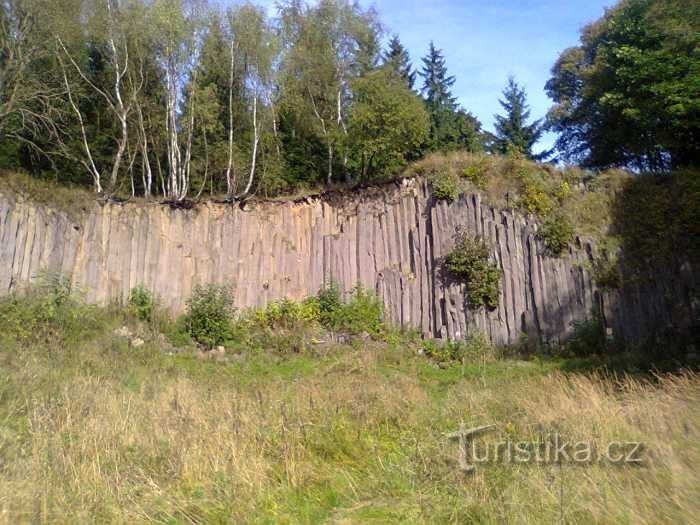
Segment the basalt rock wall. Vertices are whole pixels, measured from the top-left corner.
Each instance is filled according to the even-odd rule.
[[[496,210],[483,202],[478,194],[465,194],[451,204],[433,198],[425,181],[409,179],[393,184],[349,194],[312,197],[296,202],[233,205],[208,203],[186,211],[155,203],[91,204],[78,219],[6,192],[0,192],[0,294],[6,294],[48,272],[66,275],[82,289],[88,301],[101,304],[126,299],[131,288],[141,284],[157,294],[165,306],[180,313],[195,284],[215,282],[232,286],[237,308],[260,306],[281,298],[300,299],[316,294],[325,282],[334,281],[347,291],[357,284],[375,291],[384,301],[387,314],[394,322],[418,328],[426,336],[459,338],[478,329],[497,344],[517,343],[524,335],[542,341],[556,341],[572,331],[572,322],[586,318],[594,306],[603,308],[610,330],[621,336],[640,337],[651,319],[665,318],[667,307],[656,295],[668,292],[665,286],[650,295],[645,292],[602,294],[596,289],[590,268],[594,247],[579,238],[561,258],[548,257],[537,238],[537,222],[510,210]],[[443,280],[440,261],[454,244],[454,236],[459,227],[486,239],[502,271],[499,307],[493,311],[470,311],[465,304],[464,285]]]

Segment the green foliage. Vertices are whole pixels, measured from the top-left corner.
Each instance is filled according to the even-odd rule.
[[[430,137],[428,149],[432,151],[443,150],[465,149],[469,151],[477,151],[482,149],[483,139],[481,132],[481,124],[474,116],[459,107],[451,89],[455,82],[455,77],[448,74],[446,62],[441,50],[437,49],[431,40],[427,56],[422,59],[423,67],[419,73],[423,80],[422,92],[430,117]]]
[[[422,101],[405,85],[405,81],[389,68],[383,68],[356,80],[353,84],[355,96],[350,115],[349,138],[349,147],[354,168],[362,181],[377,180],[397,172],[404,167],[409,159],[416,156],[419,147],[427,140],[429,127],[429,118]]]
[[[611,290],[619,289],[622,283],[622,276],[619,267],[619,262],[617,256],[611,256],[605,252],[602,256],[597,258],[593,264],[593,276],[596,283],[600,288]]]
[[[389,42],[387,51],[384,55],[384,65],[389,67],[397,75],[404,81],[406,86],[412,90],[414,86],[417,72],[412,69],[409,53],[400,41],[398,35],[394,35]]]
[[[233,300],[230,292],[226,287],[211,284],[204,286],[196,285],[187,304],[187,310],[185,323],[189,334],[196,342],[206,347],[211,348],[222,344],[231,339],[233,332]]]
[[[628,179],[613,203],[613,219],[622,247],[621,257],[625,271],[637,276],[650,276],[656,268],[664,268],[675,263],[683,255],[695,261],[700,257],[700,178],[696,170],[682,170],[670,175],[644,175]]]
[[[432,192],[435,198],[449,202],[456,200],[459,195],[459,180],[450,170],[446,169],[435,173],[431,179]]]
[[[422,345],[422,351],[424,355],[437,362],[442,363],[446,363],[470,361],[474,361],[486,359],[493,359],[497,354],[496,349],[491,345],[483,334],[479,333],[464,340],[446,341],[443,342],[435,339],[429,339],[424,341]]]
[[[255,322],[259,326],[276,330],[291,330],[296,329],[303,325],[318,322],[320,318],[320,309],[318,301],[313,299],[309,299],[301,302],[296,302],[285,298],[281,301],[270,303],[266,307],[253,311],[252,318]]]
[[[342,316],[343,303],[341,293],[339,288],[335,282],[331,281],[329,284],[321,288],[317,295],[317,300],[319,311],[319,320],[322,325],[328,327],[332,327],[336,324],[338,319]]]
[[[700,163],[700,84],[697,73],[700,68],[700,34],[697,29],[700,18],[700,3],[683,0],[624,0],[606,12],[602,18],[586,27],[582,32],[580,45],[563,52],[552,69],[552,77],[545,88],[555,103],[549,114],[550,128],[560,133],[556,146],[568,160],[581,162],[590,167],[630,166],[642,170],[657,170]]]
[[[590,319],[573,322],[573,333],[565,345],[565,349],[576,357],[587,357],[593,355],[600,355],[604,354],[608,344],[603,323],[599,315],[593,315]]]
[[[481,240],[470,237],[464,232],[459,232],[454,248],[444,259],[444,267],[452,277],[466,283],[467,289],[467,301],[470,308],[476,309],[484,307],[490,310],[497,308],[499,297],[499,289],[501,272],[497,264],[491,261],[487,245]]]
[[[0,300],[0,340],[3,333],[12,334],[17,339],[25,343],[51,343],[59,347],[64,343],[81,341],[105,326],[104,311],[83,303],[78,299],[70,281],[57,275],[45,275],[36,284],[22,293],[14,294]]]
[[[359,334],[365,332],[374,336],[379,336],[384,330],[384,313],[382,301],[372,292],[364,289],[358,285],[352,292],[347,302],[341,302],[338,290],[333,283],[319,292],[317,299],[319,311],[319,320],[326,329],[339,332],[346,332],[352,334]]]
[[[518,203],[519,208],[529,213],[535,214],[543,217],[549,214],[555,208],[555,201],[542,178],[535,172],[526,168],[521,168],[518,172],[519,181],[521,185],[520,196]]]
[[[548,254],[554,256],[559,256],[568,248],[570,243],[574,237],[574,228],[567,216],[562,213],[553,213],[545,219],[538,233],[538,237],[543,243]]]
[[[128,303],[130,312],[138,319],[144,322],[153,322],[156,310],[158,304],[157,299],[150,290],[142,286],[137,286],[131,290]]]
[[[473,184],[477,189],[485,189],[487,184],[487,178],[486,169],[482,162],[478,162],[476,163],[465,166],[462,171],[462,176]]]

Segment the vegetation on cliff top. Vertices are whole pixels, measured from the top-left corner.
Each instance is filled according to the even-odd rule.
[[[10,0],[0,3],[0,57],[3,74],[0,89],[0,168],[26,170],[37,178],[49,176],[112,196],[156,195],[174,202],[218,193],[234,199],[294,193],[301,188],[380,182],[410,162],[437,151],[484,151],[540,158],[533,148],[545,128],[559,132],[558,151],[564,159],[594,168],[631,167],[641,171],[662,171],[699,164],[700,92],[695,73],[698,69],[697,3],[678,0],[623,0],[582,32],[581,45],[564,51],[554,67],[546,90],[555,103],[546,120],[531,120],[524,90],[512,78],[503,92],[503,114],[496,117],[495,135],[482,130],[480,122],[461,106],[452,90],[456,81],[441,50],[432,41],[417,72],[397,35],[382,51],[383,27],[375,10],[347,0],[279,2],[275,15],[250,3],[224,9],[218,2],[203,0],[131,0],[127,2]]]

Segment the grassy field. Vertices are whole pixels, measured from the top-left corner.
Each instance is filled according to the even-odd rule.
[[[190,346],[175,348],[153,323],[143,323],[123,309],[100,309],[37,294],[27,299],[10,299],[0,303],[0,522],[5,523],[607,523],[692,523],[700,513],[700,379],[695,373],[637,377],[587,371],[570,360],[505,358],[483,344],[461,361],[437,363],[421,353],[422,344],[414,335],[388,330],[376,337],[357,336],[342,344],[332,343],[328,333],[315,332],[303,346],[289,346],[284,338],[257,338],[213,360]],[[507,463],[479,464],[471,474],[459,470],[457,446],[446,439],[446,432],[487,424],[497,426],[478,440],[483,444],[509,440],[533,442],[556,432],[568,440],[593,442],[601,451],[610,441],[643,442],[642,464]]]

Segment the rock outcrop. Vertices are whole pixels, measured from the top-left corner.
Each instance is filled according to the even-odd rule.
[[[0,294],[5,294],[47,272],[62,273],[83,289],[87,300],[98,304],[125,300],[131,288],[141,284],[156,293],[166,306],[179,313],[196,284],[213,282],[232,285],[237,308],[258,306],[284,297],[300,299],[314,294],[331,279],[347,291],[357,284],[373,290],[383,299],[389,317],[395,322],[415,327],[428,336],[459,338],[477,329],[498,344],[517,343],[524,334],[539,341],[556,341],[572,331],[572,322],[587,317],[595,305],[635,326],[629,329],[610,319],[608,324],[621,335],[642,333],[638,326],[648,321],[643,297],[606,299],[596,288],[590,269],[594,247],[579,238],[563,257],[547,257],[537,237],[537,222],[511,210],[496,210],[483,202],[478,194],[465,194],[452,204],[434,200],[425,181],[409,179],[393,184],[349,194],[312,197],[296,202],[247,203],[243,206],[207,203],[186,211],[155,203],[93,204],[78,221],[61,212],[40,207],[16,195],[0,194]],[[443,281],[440,260],[453,246],[455,233],[460,227],[488,241],[502,272],[499,307],[493,311],[471,311],[465,306],[464,285]]]

